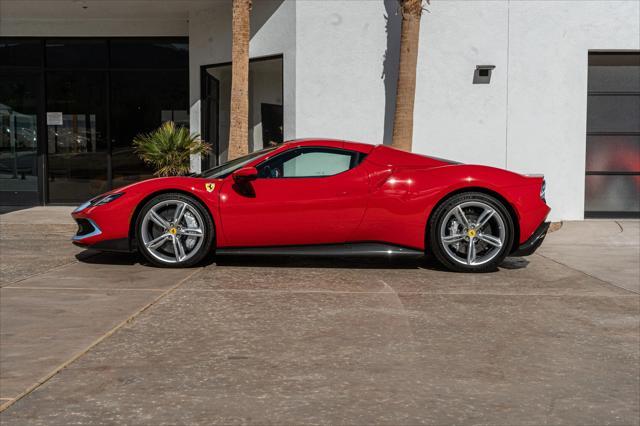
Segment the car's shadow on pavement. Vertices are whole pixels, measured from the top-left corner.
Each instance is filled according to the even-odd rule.
[[[285,268],[331,268],[354,269],[425,269],[434,271],[455,273],[444,267],[432,257],[428,256],[417,258],[343,257],[339,258],[331,257],[275,256],[236,256],[226,255],[217,257],[211,262],[220,267],[228,266],[239,267],[243,266]],[[511,258],[507,257],[500,266],[500,269],[519,269],[527,267],[530,261],[520,258]],[[498,269],[486,273],[498,272]]]
[[[101,265],[124,265],[147,264],[138,253],[128,253],[106,252],[102,252],[89,249],[81,252],[75,256],[78,261],[83,263]]]
[[[288,268],[331,268],[354,269],[414,269],[425,268],[427,263],[435,267],[439,266],[431,261],[424,258],[391,258],[369,257],[335,257],[279,256],[223,255],[225,256],[216,256],[213,262],[218,266],[240,267],[244,266],[261,267]]]
[[[297,256],[267,256],[233,255],[216,256],[212,255],[208,257],[196,267],[253,267],[276,268],[321,268],[344,269],[423,269],[441,272],[451,272],[429,256],[413,258],[392,257],[388,258],[374,257],[319,257]],[[120,253],[100,252],[92,250],[86,250],[76,255],[77,260],[84,263],[100,265],[114,265],[131,266],[137,264],[150,267],[156,267],[148,262],[137,253]],[[527,259],[507,257],[500,266],[500,269],[519,269],[526,268],[529,263]],[[487,273],[499,272],[498,269]]]

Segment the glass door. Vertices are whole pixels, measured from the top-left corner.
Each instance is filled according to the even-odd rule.
[[[139,159],[131,143],[137,134],[151,131],[170,119],[180,126],[189,127],[188,39],[184,38],[33,38],[0,37],[0,205],[32,205],[44,203],[78,204],[105,191],[150,177],[153,171]]]
[[[46,115],[48,162],[49,201],[53,203],[75,203],[79,200],[90,198],[108,190],[108,150],[106,130],[107,125],[106,102],[106,73],[102,71],[77,70],[79,71],[47,71],[46,82],[47,88]]]
[[[617,53],[590,53],[589,58],[586,161],[585,202],[585,217],[640,217],[640,53]]]
[[[207,72],[204,75],[204,94],[202,102],[203,114],[205,118],[202,125],[203,131],[202,136],[204,140],[212,145],[214,152],[219,152],[219,123],[220,85],[220,81],[212,75]],[[213,168],[217,165],[217,155],[209,155],[202,158],[202,170]]]
[[[25,71],[1,71],[0,76],[0,195],[2,199],[2,204],[9,205],[36,204],[38,200],[38,120],[37,115],[38,101],[40,94],[39,87],[40,73]]]

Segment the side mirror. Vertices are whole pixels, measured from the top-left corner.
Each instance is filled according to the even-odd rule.
[[[245,183],[253,180],[257,179],[258,175],[258,170],[254,167],[244,167],[239,169],[232,173],[232,177],[235,182],[239,184]]]

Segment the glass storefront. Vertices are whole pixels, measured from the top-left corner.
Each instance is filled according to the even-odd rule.
[[[16,39],[0,38],[0,190],[1,204],[77,203],[107,190],[150,177],[153,173],[136,155],[132,147],[132,140],[139,133],[151,131],[165,121],[172,120],[183,126],[189,126],[188,65],[188,40],[184,38],[42,39]]]
[[[589,60],[586,156],[585,205],[585,217],[640,217],[640,53],[617,53],[590,53]]]
[[[0,71],[0,191],[3,201],[11,199],[15,203],[37,203],[38,199],[38,105],[40,98],[40,77],[38,73],[13,71]]]

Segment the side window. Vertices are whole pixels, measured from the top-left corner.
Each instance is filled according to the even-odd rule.
[[[284,153],[258,166],[258,176],[261,178],[285,178],[308,177],[318,177],[329,176],[341,173],[354,167],[362,161],[363,155],[356,152],[338,149],[324,148],[298,148]]]

